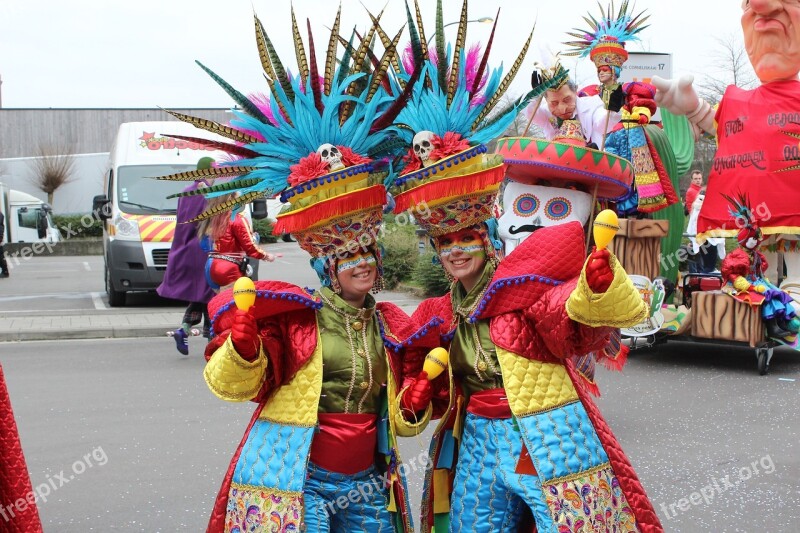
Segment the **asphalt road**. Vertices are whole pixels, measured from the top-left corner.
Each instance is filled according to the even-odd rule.
[[[102,256],[39,256],[10,262],[11,278],[0,279],[0,314],[43,312],[49,313],[60,312],[67,314],[93,314],[111,312],[147,312],[151,310],[163,311],[165,307],[185,307],[184,303],[161,298],[151,292],[128,293],[126,308],[110,309],[104,290],[104,262]],[[284,254],[273,263],[261,261],[259,267],[259,279],[270,279],[271,276],[303,286],[318,286],[318,277],[308,266],[308,256],[295,243],[281,243],[264,245],[270,252]]]
[[[34,486],[51,486],[39,509],[47,531],[68,533],[90,531],[203,531],[224,471],[251,415],[253,404],[228,404],[213,397],[202,380],[202,338],[190,338],[192,357],[178,358],[170,338],[0,343],[0,354]],[[599,370],[600,408],[632,462],[667,531],[686,532],[796,532],[800,490],[800,353],[776,348],[769,376],[758,376],[752,349],[708,344],[670,343],[653,350],[633,352],[623,374]],[[65,312],[115,312],[144,313],[172,303],[154,300],[123,310],[104,310],[90,294],[102,290],[102,270],[95,270],[100,258],[48,258],[53,262],[31,262],[26,273],[21,267],[10,280],[0,280],[0,312],[31,312],[43,305],[62,305]],[[273,264],[275,274],[309,286],[316,283],[300,252],[289,252],[285,264]],[[429,433],[400,442],[405,460],[426,449]],[[420,475],[412,472],[411,498],[415,508],[420,495]],[[400,302],[411,309],[414,300]]]

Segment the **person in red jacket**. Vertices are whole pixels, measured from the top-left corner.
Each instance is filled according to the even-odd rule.
[[[691,184],[685,195],[685,210],[687,214],[692,211],[692,207],[703,185],[703,178],[701,170],[694,169],[691,174]]]
[[[206,246],[212,245],[206,266],[207,279],[215,290],[223,290],[233,283],[243,275],[248,275],[246,257],[273,262],[276,256],[260,248],[254,239],[250,223],[242,212],[226,210],[214,216],[203,221],[197,230],[201,240],[206,239]],[[228,201],[232,198],[226,195],[210,200],[207,209],[212,209]]]

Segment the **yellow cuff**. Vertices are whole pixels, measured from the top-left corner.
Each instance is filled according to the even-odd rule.
[[[215,396],[225,401],[240,402],[251,400],[258,394],[264,379],[267,366],[267,359],[259,340],[259,356],[253,361],[248,361],[242,358],[236,351],[229,337],[221,347],[216,350],[204,368],[204,378],[209,388]]]
[[[586,262],[582,270],[578,284],[566,302],[567,315],[574,321],[593,327],[609,326],[614,327],[628,327],[638,324],[648,316],[648,308],[640,294],[615,256],[610,253],[609,264],[614,274],[614,278],[608,290],[603,293],[594,293],[588,285],[585,274]]]
[[[427,426],[430,421],[432,414],[432,405],[430,402],[421,418],[415,422],[410,422],[403,417],[400,401],[404,392],[409,388],[405,387],[399,392],[393,400],[390,397],[389,406],[390,415],[394,421],[396,432],[398,436],[405,437],[415,436],[422,432]]]

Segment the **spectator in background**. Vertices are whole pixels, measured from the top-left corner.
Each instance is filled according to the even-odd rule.
[[[691,174],[691,183],[689,188],[686,193],[684,206],[685,208],[685,213],[688,215],[692,210],[693,205],[703,185],[703,176],[700,170],[694,169]]]
[[[726,254],[725,243],[725,238],[708,238],[702,244],[698,242],[696,238],[697,228],[697,220],[704,201],[706,191],[706,187],[701,187],[696,195],[691,207],[689,205],[690,213],[686,232],[689,236],[690,244],[690,260],[688,263],[690,273],[711,273],[720,272],[717,268],[717,261],[725,258]]]
[[[204,246],[209,252],[205,268],[207,283],[216,291],[221,291],[231,286],[240,276],[251,276],[252,270],[248,263],[247,257],[272,262],[278,257],[261,249],[254,237],[250,223],[239,207],[233,211],[229,208],[202,221],[198,227],[198,235]],[[208,211],[215,210],[233,198],[233,195],[224,195],[208,200]]]
[[[9,274],[4,248],[4,238],[5,234],[4,215],[0,211],[0,278],[8,278]]]
[[[184,355],[188,355],[188,339],[192,326],[199,324],[203,320],[203,335],[208,338],[210,329],[210,322],[206,305],[215,294],[206,282],[204,273],[206,258],[206,254],[201,248],[197,230],[199,224],[188,222],[204,212],[206,202],[203,195],[179,197],[177,208],[177,221],[172,245],[169,253],[167,267],[162,283],[156,291],[163,297],[181,300],[189,302],[184,314],[181,326],[173,332],[177,350]],[[200,178],[187,187],[184,192],[196,190],[211,184]],[[213,158],[205,157],[199,160],[197,166],[198,170],[211,168]]]

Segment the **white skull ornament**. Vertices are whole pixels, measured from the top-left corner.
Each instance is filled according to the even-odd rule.
[[[433,147],[432,140],[434,136],[434,133],[426,130],[418,132],[413,138],[413,149],[415,153],[420,159],[424,167],[428,167],[436,163],[430,157]]]
[[[322,160],[328,163],[330,171],[336,171],[346,168],[342,162],[342,155],[339,149],[335,146],[329,143],[325,143],[318,148],[316,152],[320,155]]]
[[[505,186],[502,197],[502,214],[498,220],[498,234],[504,243],[505,255],[509,254],[526,238],[539,228],[558,225],[577,220],[582,226],[588,222],[591,205],[591,194],[577,190],[541,185],[528,185],[510,180]]]

